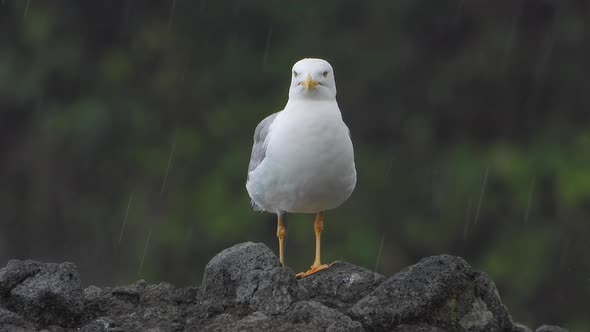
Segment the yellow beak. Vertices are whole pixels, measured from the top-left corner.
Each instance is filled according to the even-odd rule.
[[[305,81],[298,83],[300,84],[304,87],[306,91],[312,90],[316,88],[317,87],[319,83],[313,80],[310,74],[309,76],[309,73]]]

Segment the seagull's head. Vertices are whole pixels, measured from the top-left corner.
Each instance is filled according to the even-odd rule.
[[[295,99],[335,99],[336,95],[336,88],[333,68],[328,62],[322,59],[307,58],[301,60],[294,64],[291,75],[292,79],[289,93],[289,97]]]

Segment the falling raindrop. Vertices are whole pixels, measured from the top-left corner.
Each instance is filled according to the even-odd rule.
[[[529,189],[526,207],[525,209],[524,222],[526,224],[530,216],[530,214],[535,186],[536,179],[534,176],[531,182],[530,187]]]
[[[27,1],[24,11],[23,18],[27,18],[25,17],[27,16],[30,4],[30,1],[32,0],[27,0]]]
[[[171,29],[172,23],[174,17],[176,5],[176,0],[172,0],[170,9],[169,13],[167,29],[168,28],[169,31]]]
[[[389,159],[389,161],[385,172],[384,177],[387,178],[390,176],[393,169],[394,161],[395,161],[394,158],[395,158],[393,152],[392,152],[388,154],[392,156]]]
[[[383,234],[381,239],[378,251],[374,268],[374,272],[377,272],[378,268],[380,264],[382,253],[383,248],[384,244],[385,234]]]
[[[531,105],[537,98],[539,94],[545,78],[546,69],[552,54],[555,47],[555,36],[554,27],[552,27],[549,33],[545,38],[543,49],[539,51],[539,59],[536,64],[535,71],[535,77],[533,85],[533,90],[527,97],[525,101],[523,109],[527,110],[530,109]]]
[[[479,197],[475,214],[474,223],[476,225],[477,225],[481,209],[482,202],[485,194],[485,190],[487,185],[487,181],[489,172],[489,166],[487,166],[484,175],[481,188]]]
[[[169,174],[176,145],[176,140],[173,140],[171,148],[169,155],[165,172],[163,179],[161,188],[160,193],[160,198],[163,195]]]
[[[465,2],[465,0],[460,0],[460,1],[457,7],[456,21],[460,21],[459,20],[461,17],[463,9]]]
[[[141,276],[141,272],[142,272],[145,259],[149,246],[152,234],[153,227],[150,225],[148,233],[144,246],[138,269],[138,276]]]
[[[190,60],[187,60],[184,65],[183,68],[180,73],[178,79],[178,83],[181,87],[186,79],[186,76],[189,68],[190,62]]]
[[[192,224],[191,223],[186,232],[185,237],[185,242],[188,242],[192,236],[194,229],[194,225]]]
[[[268,30],[265,46],[265,48],[263,58],[263,64],[266,64],[268,59],[270,48],[271,40],[273,29],[272,25],[271,25]]]
[[[504,58],[502,67],[502,71],[505,72],[510,62],[510,58],[515,45],[514,44],[518,23],[520,19],[524,5],[522,2],[518,5],[518,9],[516,10],[511,24],[510,33],[507,34],[506,43],[504,49]]]
[[[235,17],[239,16],[241,9],[241,3],[239,2],[234,2],[233,10],[232,10],[234,18]]]
[[[466,218],[465,220],[465,224],[463,230],[463,240],[465,240],[468,234],[471,221],[471,215],[473,202],[473,198],[470,197],[468,201],[468,202],[465,214]]]
[[[563,269],[567,266],[566,262],[567,263],[568,254],[569,252],[570,242],[564,239],[560,256],[560,265],[561,269]]]
[[[155,220],[157,219],[161,210],[161,204],[157,204],[155,208],[156,210],[154,214],[149,221],[148,232],[144,246],[138,270],[138,275],[141,275],[142,270],[150,243],[154,225]],[[174,139],[172,143],[169,155],[165,172],[162,182],[161,188],[159,194],[160,201],[161,201],[167,182],[172,163],[174,153],[176,145],[176,140]]]
[[[536,71],[536,80],[540,80],[544,77],[547,65],[555,47],[555,34],[552,28],[545,40],[544,50],[540,53],[541,56],[537,64]]]
[[[119,246],[122,240],[122,239],[124,232],[125,227],[128,219],[129,213],[133,198],[134,194],[133,192],[132,192],[129,197],[128,202],[122,224],[118,241],[117,246]]]

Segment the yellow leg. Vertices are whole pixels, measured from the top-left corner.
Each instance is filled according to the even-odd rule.
[[[321,262],[321,235],[323,231],[324,227],[324,217],[323,212],[320,212],[316,214],[316,216],[314,222],[315,239],[316,241],[315,246],[316,244],[315,253],[315,259],[313,264],[311,267],[313,268],[311,269],[316,268],[322,265]]]
[[[282,214],[279,214],[277,220],[277,237],[279,241],[279,259],[282,266],[285,266],[284,261],[284,239],[286,235],[286,229],[284,225],[283,220]]]
[[[303,278],[322,270],[328,268],[329,266],[321,263],[321,235],[323,231],[324,227],[324,212],[320,212],[316,214],[314,223],[314,227],[316,242],[315,255],[315,259],[311,269],[306,272],[299,273],[295,276],[298,278]]]

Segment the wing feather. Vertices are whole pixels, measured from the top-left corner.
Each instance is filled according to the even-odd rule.
[[[279,112],[272,114],[261,121],[257,126],[255,130],[254,137],[254,141],[252,149],[251,158],[249,163],[248,172],[249,173],[257,168],[264,159],[266,155],[267,142],[266,141],[270,128],[270,127],[278,113]]]
[[[270,128],[274,120],[279,112],[275,113],[270,115],[261,121],[256,127],[253,140],[254,140],[251,156],[248,168],[248,172],[247,181],[251,180],[250,179],[250,173],[258,167],[262,162],[266,156],[266,151],[268,143],[267,141],[267,137],[270,131]],[[252,199],[252,205],[255,210],[262,210],[262,208],[258,206]]]

